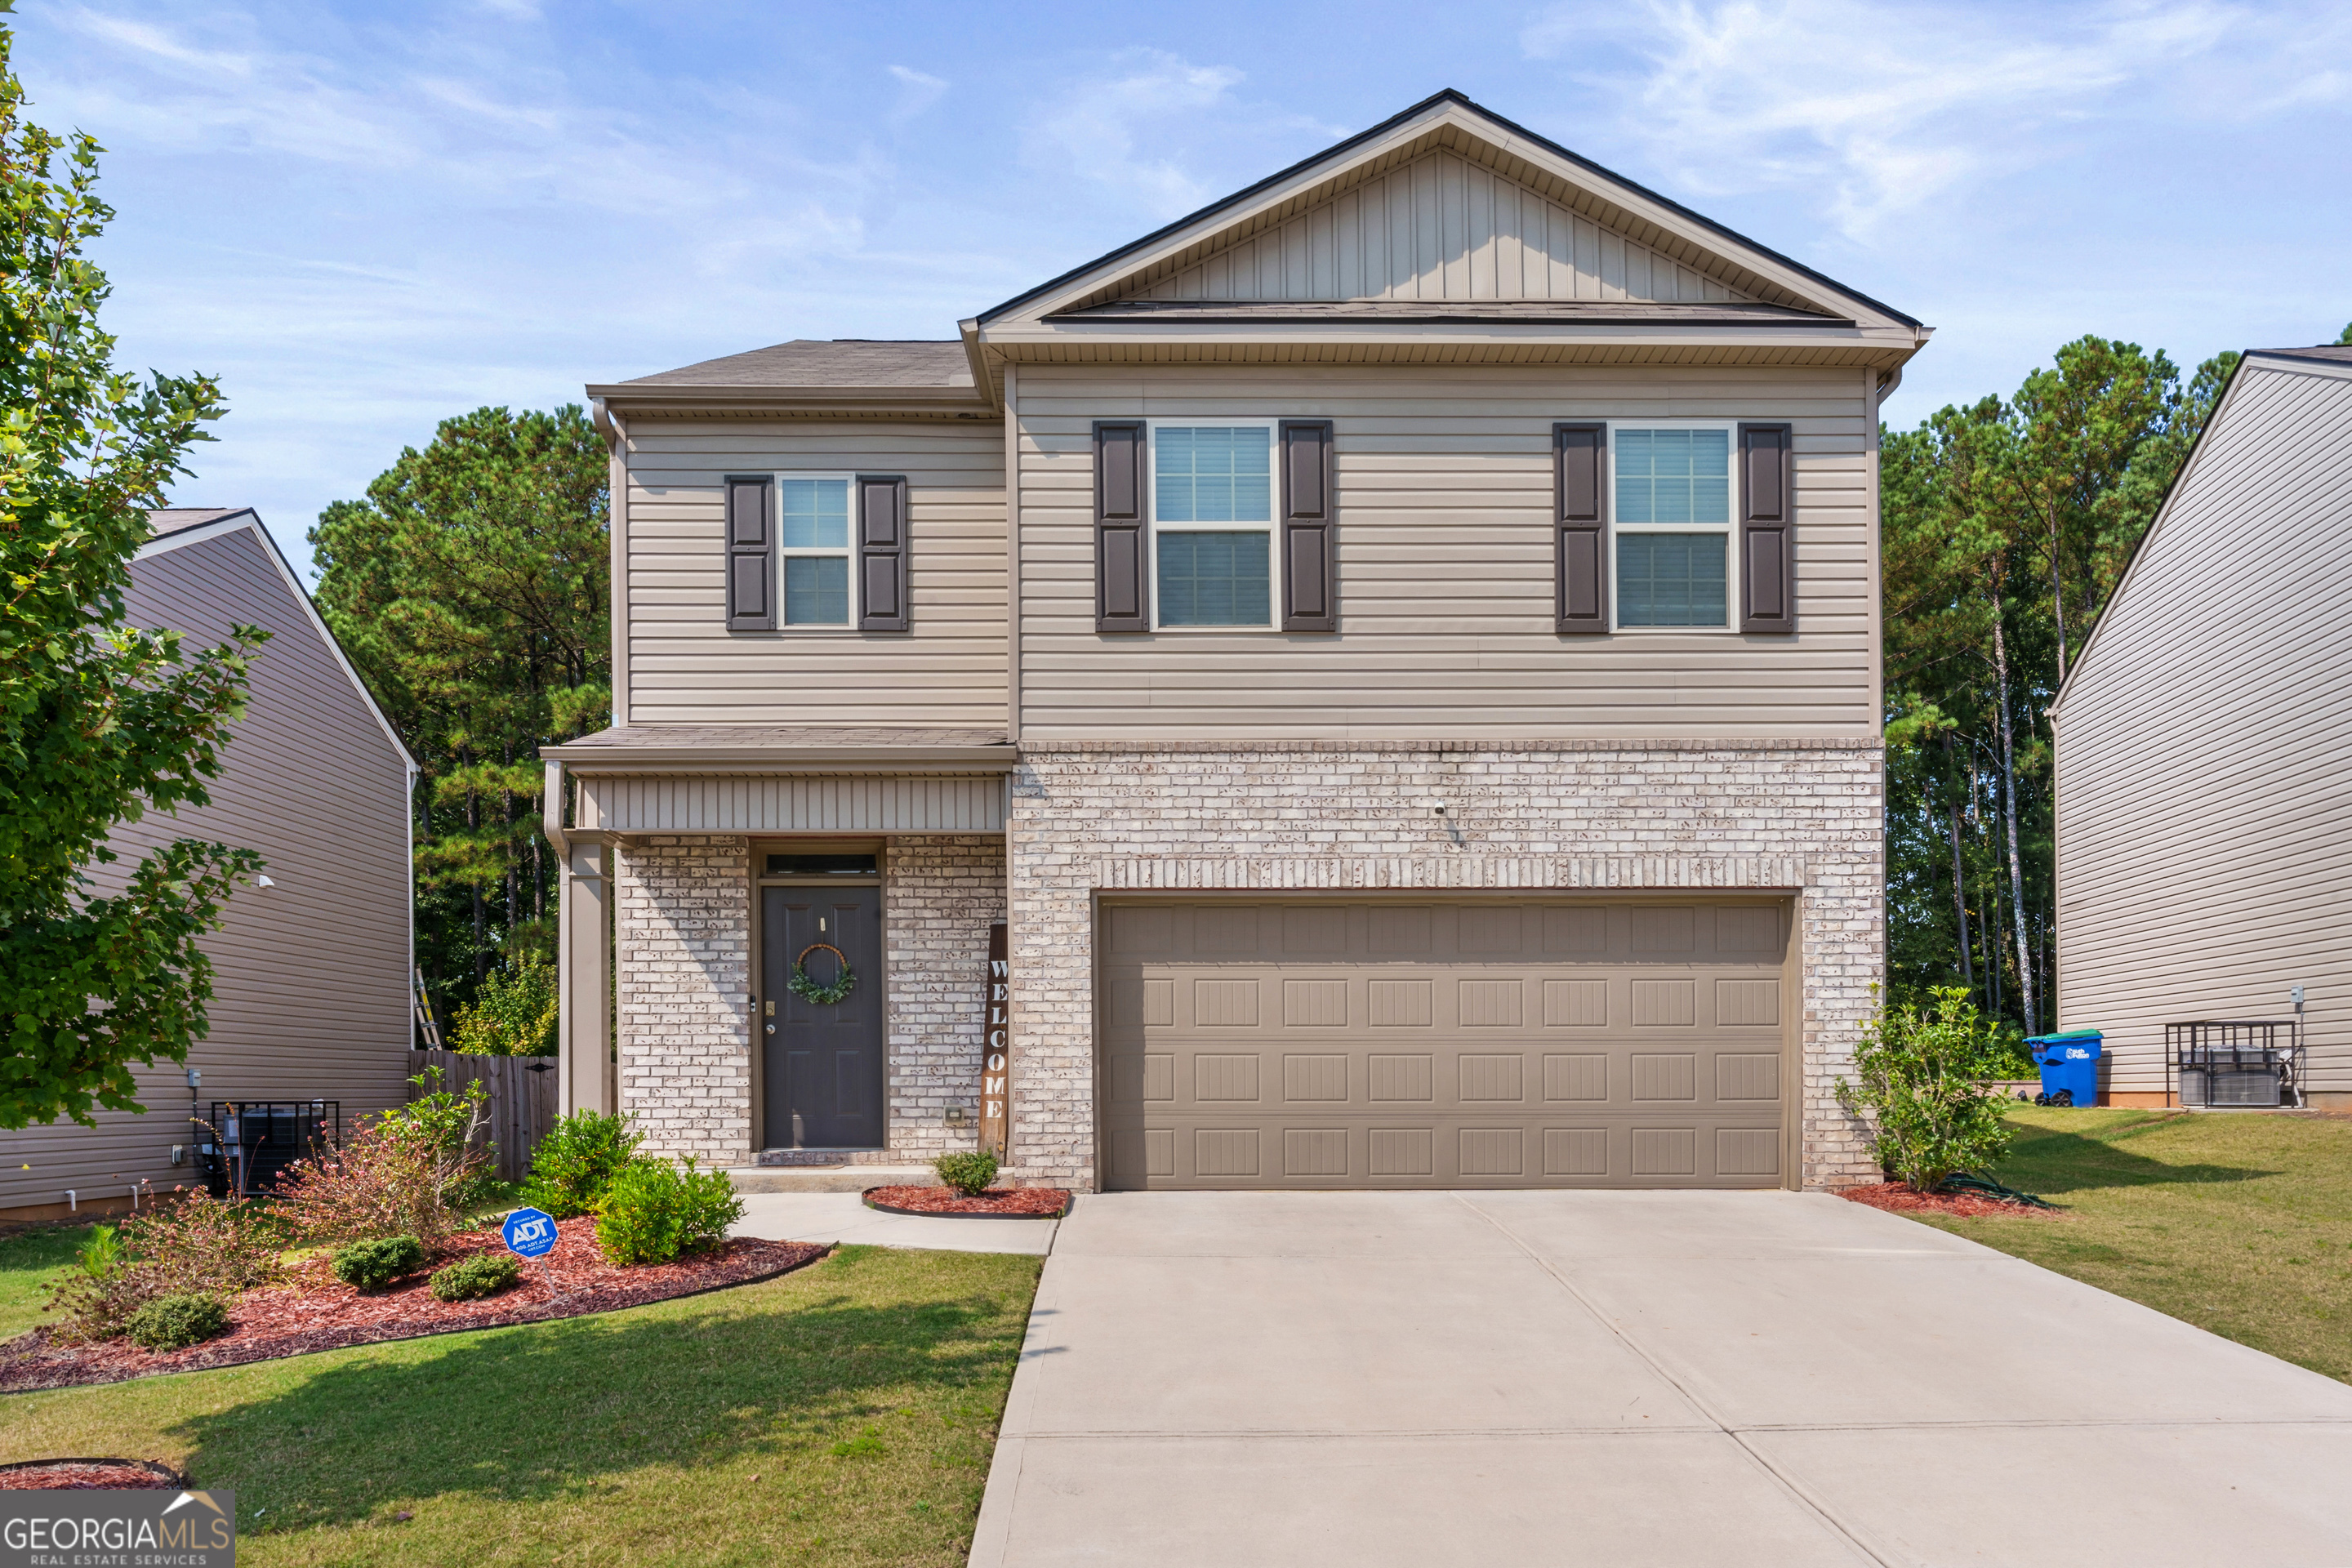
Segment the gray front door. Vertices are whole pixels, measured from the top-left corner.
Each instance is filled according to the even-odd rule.
[[[788,887],[762,889],[763,972],[761,1016],[765,1085],[765,1144],[772,1148],[878,1149],[884,1146],[884,997],[879,888]],[[820,984],[833,981],[836,963],[831,953],[809,951],[819,942],[840,950],[856,980],[846,998],[826,1005],[798,997],[788,987],[794,963],[806,953],[806,973]]]

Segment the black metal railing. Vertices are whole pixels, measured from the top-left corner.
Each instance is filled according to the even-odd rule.
[[[2168,1104],[2199,1108],[2264,1108],[2303,1104],[2305,1063],[2299,1019],[2281,1020],[2208,1020],[2167,1025]]]
[[[323,1149],[341,1146],[340,1100],[312,1100],[297,1101],[212,1101],[209,1116],[195,1116],[198,1157],[208,1186],[215,1196],[262,1194],[272,1191],[288,1166]]]

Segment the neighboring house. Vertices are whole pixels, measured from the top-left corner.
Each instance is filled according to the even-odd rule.
[[[547,752],[565,858],[566,1102],[628,1110],[655,1149],[711,1160],[904,1162],[971,1143],[980,1113],[989,925],[1010,920],[1010,1170],[1080,1187],[1771,1186],[1868,1180],[1875,1170],[1832,1093],[1883,970],[1882,785],[1874,437],[1878,401],[1928,334],[1909,319],[1449,93],[963,323],[953,342],[797,342],[590,390],[614,449],[616,727]],[[859,980],[845,1002],[815,1006],[788,989],[793,963],[831,974],[839,947]],[[607,1060],[606,963],[617,964],[617,1061]]]
[[[221,753],[222,776],[207,784],[212,803],[121,825],[108,841],[121,859],[92,873],[100,891],[115,891],[143,853],[180,837],[209,839],[260,852],[270,885],[241,887],[228,901],[222,928],[201,942],[215,966],[209,1036],[193,1046],[185,1068],[164,1059],[134,1072],[144,1114],[98,1110],[94,1130],[68,1121],[0,1136],[0,1219],[47,1218],[79,1211],[127,1209],[132,1184],[151,1181],[158,1191],[201,1183],[189,1111],[219,1101],[339,1100],[343,1121],[403,1102],[410,1042],[409,792],[414,765],[251,509],[176,509],[151,513],[153,533],[134,562],[127,604],[130,625],[182,630],[190,651],[223,642],[239,622],[274,634],[251,664],[249,705]],[[201,1072],[200,1089],[188,1089],[187,1068]]]
[[[2352,346],[2255,351],[2243,359],[2051,709],[2055,733],[2058,1014],[2066,1026],[2104,1030],[2112,1103],[2163,1104],[2167,1093],[2166,1025],[2210,1020],[2303,1020],[2312,1104],[2352,1106]]]

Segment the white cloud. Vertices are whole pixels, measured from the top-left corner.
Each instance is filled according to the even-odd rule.
[[[1027,138],[1032,160],[1062,163],[1083,179],[1128,194],[1133,204],[1160,217],[1173,216],[1201,205],[1213,192],[1182,165],[1181,154],[1161,152],[1164,133],[1186,121],[1233,111],[1229,91],[1244,79],[1243,71],[1225,66],[1198,66],[1160,50],[1138,49],[1113,58],[1119,74],[1057,90],[1052,106],[1033,123]]]
[[[891,65],[887,69],[898,81],[900,89],[897,103],[892,108],[889,118],[893,123],[902,123],[917,117],[934,104],[947,92],[950,84],[946,80],[907,67]]]
[[[2086,124],[2155,95],[2180,113],[2200,100],[2209,110],[2254,113],[2287,91],[2315,99],[2342,91],[2324,59],[2343,55],[2348,37],[2339,15],[2324,6],[2242,7],[2200,0],[2161,0],[2075,7],[1930,4],[1871,5],[1853,0],[1652,0],[1639,7],[1558,5],[1523,31],[1521,47],[1535,58],[1559,61],[1613,110],[1620,131],[1650,145],[1684,187],[1719,193],[1784,185],[1819,190],[1828,216],[1848,238],[1869,241],[1892,221],[1983,179],[2040,163],[2076,144]],[[1637,71],[1597,74],[1588,61],[1600,53],[1637,60]]]

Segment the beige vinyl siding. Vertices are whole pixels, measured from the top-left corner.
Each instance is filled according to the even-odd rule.
[[[2058,727],[2059,1019],[2067,1027],[2101,1027],[2114,1059],[2112,1089],[2144,1092],[2164,1089],[2164,1025],[2208,1018],[2290,1018],[2289,987],[2302,984],[2315,1089],[2352,1094],[2352,367],[2296,369],[2250,360],[2102,623],[2065,696]]]
[[[581,777],[577,827],[616,832],[771,833],[1001,833],[1004,830],[1006,786],[1003,773],[964,776],[800,776]]]
[[[630,424],[625,562],[629,710],[620,722],[1003,726],[1006,714],[1003,424],[972,420],[814,420],[667,421],[640,416]],[[910,628],[904,634],[802,629],[730,634],[725,628],[721,479],[728,474],[795,471],[903,474],[908,479]]]
[[[1028,365],[1019,374],[1023,724],[1024,739],[1675,737],[1802,737],[1874,735],[1869,454],[1864,373],[1686,367],[1229,370]],[[1091,421],[1134,416],[1331,418],[1337,433],[1339,634],[1186,632],[1108,637],[1093,631]],[[1792,421],[1796,430],[1798,627],[1795,637],[1645,631],[1564,639],[1554,633],[1551,426],[1558,419],[1704,417]]]
[[[129,605],[133,624],[184,630],[192,647],[217,644],[238,621],[275,633],[253,665],[251,704],[223,754],[225,775],[209,785],[213,805],[123,826],[110,841],[121,860],[99,871],[100,890],[111,892],[147,850],[177,837],[208,838],[261,852],[274,888],[243,888],[230,900],[224,927],[203,941],[215,965],[210,1035],[193,1048],[187,1064],[203,1069],[202,1100],[339,1099],[346,1120],[402,1102],[411,1037],[407,981],[409,955],[407,799],[405,763],[283,578],[267,545],[244,527],[140,560]],[[170,1146],[192,1144],[183,1068],[165,1060],[137,1074],[146,1114],[99,1111],[96,1130],[68,1122],[0,1135],[0,1210],[63,1204],[68,1188],[84,1203],[123,1197],[130,1184],[146,1178],[162,1189],[198,1180],[194,1164],[171,1165]]]
[[[1140,291],[1142,298],[1168,300],[1423,300],[1736,301],[1752,298],[1449,151],[1438,150],[1224,248]]]

